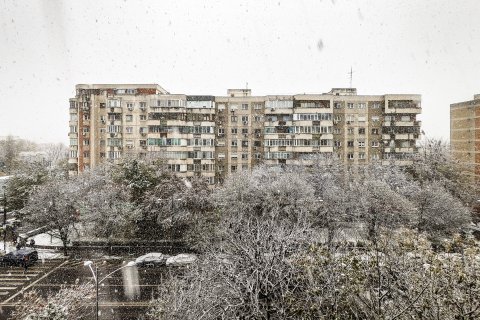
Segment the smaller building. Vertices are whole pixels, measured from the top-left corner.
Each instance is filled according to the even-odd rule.
[[[472,175],[476,181],[479,181],[480,175],[480,94],[475,94],[473,100],[450,104],[450,134],[451,150],[453,158],[464,164],[469,168]]]

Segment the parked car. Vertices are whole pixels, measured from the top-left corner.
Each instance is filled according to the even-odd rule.
[[[152,267],[165,266],[167,259],[171,257],[170,256],[165,254],[153,252],[141,256],[139,257],[135,260],[135,264],[139,267]]]
[[[35,249],[29,248],[24,248],[19,250],[13,251],[7,254],[0,257],[0,263],[4,265],[19,266],[23,266],[24,261],[26,261],[27,265],[30,266],[34,264],[38,259],[38,253]]]

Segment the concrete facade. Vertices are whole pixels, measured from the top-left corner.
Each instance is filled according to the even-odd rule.
[[[375,160],[388,162],[393,159],[400,165],[410,164],[417,150],[416,146],[421,124],[416,118],[421,112],[421,95],[402,94],[398,95],[358,95],[355,88],[337,88],[323,94],[251,96],[251,89],[228,89],[226,96],[219,96],[171,94],[156,84],[142,85],[115,84],[101,85],[76,85],[76,96],[70,100],[70,170],[72,174],[95,166],[105,161],[117,162],[124,157],[132,156],[145,157],[150,156],[163,159],[171,170],[182,176],[202,175],[212,184],[221,183],[229,173],[250,169],[261,163],[273,165],[295,163],[314,153],[336,154],[347,163],[360,164]]]
[[[480,95],[475,95],[473,100],[451,104],[450,107],[450,139],[452,156],[457,160],[466,165],[473,176],[479,181],[480,175]]]

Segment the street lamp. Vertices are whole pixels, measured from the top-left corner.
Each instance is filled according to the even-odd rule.
[[[5,186],[2,186],[3,192],[3,233],[4,251],[6,252],[6,228],[7,210],[7,202],[6,197]]]
[[[131,267],[135,266],[135,262],[134,261],[130,261],[125,265],[115,270],[108,274],[104,277],[102,279],[98,280],[98,269],[96,265],[95,266],[95,271],[92,266],[93,262],[91,261],[84,261],[84,266],[88,266],[92,273],[93,277],[95,281],[96,289],[96,319],[98,320],[99,310],[99,301],[98,296],[99,284],[100,284],[111,275],[116,272],[127,267]]]

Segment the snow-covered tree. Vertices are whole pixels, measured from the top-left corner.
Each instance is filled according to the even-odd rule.
[[[74,180],[53,179],[49,181],[40,188],[38,188],[31,194],[26,206],[21,210],[25,218],[24,222],[32,228],[37,228],[44,227],[50,233],[62,241],[64,254],[67,255],[67,247],[72,232],[79,221],[78,198],[83,196],[80,191],[79,184]]]
[[[67,320],[86,319],[93,318],[95,313],[91,306],[94,302],[95,298],[94,286],[91,282],[70,287],[63,287],[55,294],[44,297],[34,290],[32,290],[24,294],[21,303],[17,304],[17,308],[14,312],[15,319],[28,320]]]

